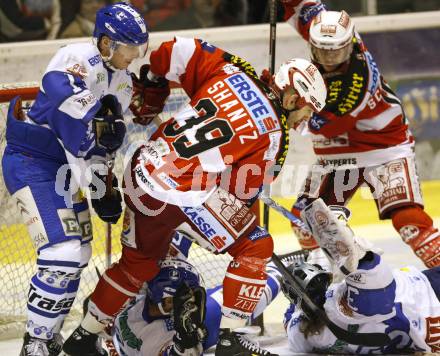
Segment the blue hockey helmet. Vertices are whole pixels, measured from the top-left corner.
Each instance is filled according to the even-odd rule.
[[[112,40],[126,45],[139,46],[147,43],[149,36],[146,22],[138,11],[130,5],[124,2],[120,2],[104,7],[97,11],[95,26],[93,36],[97,42],[105,35]]]
[[[157,304],[161,303],[162,299],[166,297],[173,296],[178,288],[183,282],[187,283],[189,287],[196,287],[200,285],[200,277],[198,272],[195,267],[188,262],[177,258],[167,258],[162,261],[160,266],[161,268],[159,273],[155,278],[148,282],[149,298],[153,304]]]

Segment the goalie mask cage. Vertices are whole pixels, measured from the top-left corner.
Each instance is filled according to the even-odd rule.
[[[15,200],[11,197],[4,184],[2,168],[0,165],[0,199],[1,203],[0,220],[0,340],[22,336],[25,330],[27,296],[29,288],[29,281],[36,271],[36,254],[26,227],[17,208]],[[91,208],[93,230],[92,257],[87,268],[82,273],[80,287],[72,309],[65,321],[64,329],[69,329],[77,326],[82,317],[82,304],[84,300],[94,289],[98,280],[97,269],[102,273],[106,267],[106,224],[99,219]],[[222,283],[227,265],[230,260],[229,255],[215,255],[193,244],[190,253],[189,261],[194,264],[200,273],[207,289]],[[6,142],[5,131],[8,102],[12,97],[18,95],[22,96],[24,109],[29,108],[38,91],[38,83],[28,83],[18,84],[0,84],[0,150],[2,158]],[[135,124],[126,116],[127,132],[124,143],[118,153],[116,158],[114,171],[121,183],[124,157],[129,158],[131,153],[151,135],[153,129]],[[174,87],[161,115],[162,120],[169,118],[183,105],[188,102],[188,98],[182,89]],[[122,218],[117,224],[112,226],[112,250],[111,261],[117,261],[120,255],[121,248],[119,237],[122,227]]]

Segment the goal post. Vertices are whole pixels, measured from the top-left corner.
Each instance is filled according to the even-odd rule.
[[[0,84],[0,103],[3,105],[7,104],[13,97],[20,96],[24,100],[34,100],[39,90],[39,82],[26,82],[24,83],[8,83]]]

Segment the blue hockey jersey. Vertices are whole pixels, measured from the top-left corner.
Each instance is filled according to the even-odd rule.
[[[82,169],[89,164],[92,156],[105,157],[105,151],[95,147],[95,138],[92,129],[92,120],[101,106],[99,99],[108,94],[116,96],[124,113],[127,109],[132,95],[132,82],[129,72],[125,70],[111,71],[104,66],[101,55],[96,46],[90,43],[79,43],[62,47],[51,60],[42,79],[40,90],[34,103],[23,121],[14,118],[11,109],[8,118],[6,137],[8,145],[6,149],[24,153],[36,158],[42,158],[57,162],[60,166],[67,163],[72,164],[78,164]]]

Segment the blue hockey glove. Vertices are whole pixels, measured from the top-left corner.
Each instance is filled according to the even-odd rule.
[[[107,176],[94,172],[93,174],[92,181],[89,187],[91,192],[92,200],[91,198],[92,205],[97,215],[104,221],[112,224],[116,224],[122,213],[122,200],[121,193],[117,190],[118,184],[117,178],[113,174],[112,185],[109,192],[107,192],[106,185]]]
[[[121,106],[116,97],[110,94],[105,96],[100,100],[102,105],[101,109],[97,113],[93,122],[93,128],[95,135],[97,146],[104,148],[110,154],[116,151],[122,144],[126,133],[126,129],[121,110]]]

